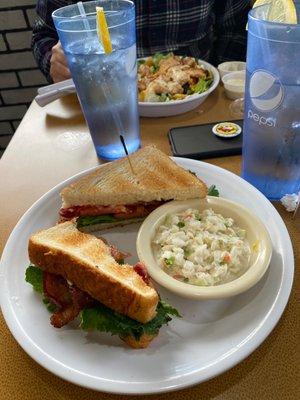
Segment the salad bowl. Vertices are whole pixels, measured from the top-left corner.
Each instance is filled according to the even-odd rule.
[[[197,93],[189,95],[185,98],[181,100],[172,100],[165,102],[143,102],[139,101],[138,106],[139,111],[139,115],[143,117],[164,117],[173,116],[185,113],[192,110],[196,108],[203,103],[210,94],[216,89],[218,85],[220,80],[220,76],[218,70],[214,66],[207,62],[199,59],[198,63],[211,72],[213,76],[213,80],[211,86],[205,92],[198,94]]]

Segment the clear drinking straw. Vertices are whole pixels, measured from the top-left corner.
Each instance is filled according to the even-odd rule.
[[[119,136],[123,135],[124,129],[119,115],[116,111],[111,101],[111,96],[110,89],[106,82],[104,80],[102,83],[103,93],[107,103],[111,112],[112,117],[116,127],[119,132]],[[86,30],[88,34],[88,36],[91,36],[91,32],[90,34],[91,29],[82,1],[81,1],[77,3],[77,4],[80,14],[83,20],[84,27]]]
[[[82,1],[78,2],[77,4],[80,14],[81,18],[82,16],[84,28],[89,32],[91,30],[88,19],[87,18]],[[88,34],[89,36],[89,33]]]

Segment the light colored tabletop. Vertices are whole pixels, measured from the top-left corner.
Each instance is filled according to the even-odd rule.
[[[0,209],[0,251],[1,253],[10,233],[21,216],[37,199],[56,184],[78,172],[99,164],[76,98],[75,96],[68,96],[49,105],[43,109],[33,103],[25,116],[0,162],[0,180],[1,186]],[[284,210],[280,204],[275,205],[285,222],[293,242],[296,261],[296,272],[293,290],[287,307],[278,325],[261,346],[243,362],[220,376],[198,386],[173,393],[151,396],[156,399],[177,400],[185,399],[244,400],[254,399],[263,400],[295,400],[300,398],[299,355],[299,348],[300,252],[300,219],[291,220],[291,215]],[[78,387],[51,374],[31,359],[21,348],[10,333],[1,314],[0,322],[0,400],[31,400],[40,399],[63,400],[129,399],[129,397],[100,393]],[[231,118],[228,109],[229,101],[225,99],[223,91],[220,87],[200,108],[180,116],[165,118],[141,120],[142,145],[153,143],[170,155],[167,132],[172,127],[224,120]],[[235,156],[206,160],[239,175],[241,157]],[[140,399],[149,397],[130,396],[130,399]]]

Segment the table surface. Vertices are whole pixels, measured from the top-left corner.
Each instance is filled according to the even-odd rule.
[[[21,216],[38,198],[62,180],[99,163],[93,148],[76,96],[68,96],[42,108],[33,103],[21,123],[0,162],[1,199],[0,204],[0,252],[2,251],[10,233]],[[257,350],[240,364],[218,377],[194,387],[167,394],[155,395],[155,399],[203,399],[241,400],[246,399],[275,400],[300,399],[299,354],[299,319],[300,279],[299,275],[300,261],[300,230],[299,217],[292,222],[291,215],[286,212],[280,204],[274,204],[285,222],[293,243],[296,263],[296,271],[293,289],[289,302],[281,319],[271,334]],[[51,398],[52,400],[79,399],[129,399],[129,397],[96,392],[73,385],[53,375],[40,366],[25,353],[10,333],[1,314],[0,319],[0,378],[1,384],[0,399],[11,400],[27,400]],[[166,153],[171,154],[166,134],[171,127],[190,125],[229,119],[229,101],[225,98],[222,88],[218,88],[199,108],[186,114],[174,117],[153,119],[141,118],[141,132],[143,145],[153,143]],[[241,157],[234,156],[206,160],[239,175]],[[136,398],[141,399],[146,397],[130,396],[131,399]]]

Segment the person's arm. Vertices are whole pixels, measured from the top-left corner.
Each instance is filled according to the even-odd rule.
[[[70,78],[70,74],[65,56],[60,45],[58,37],[52,18],[52,12],[56,9],[64,6],[69,3],[65,0],[38,0],[36,9],[38,18],[35,22],[33,29],[32,45],[35,58],[40,69],[50,83],[59,81]]]
[[[213,60],[214,64],[218,64],[225,61],[238,61],[245,60],[246,56],[247,38],[246,23],[247,25],[247,16],[250,9],[251,0],[228,0],[218,1],[215,2],[214,10],[216,18],[215,25],[215,32],[216,36],[214,45]]]

